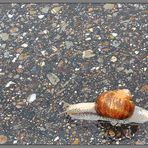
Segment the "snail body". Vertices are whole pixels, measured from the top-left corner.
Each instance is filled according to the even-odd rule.
[[[65,111],[59,114],[65,114],[65,113],[74,119],[89,120],[98,120],[109,121],[114,124],[119,123],[119,124],[136,123],[143,123],[148,121],[148,112],[146,109],[136,106],[132,100],[132,96],[129,90],[127,89],[119,89],[121,90],[117,90],[109,91],[105,92],[98,96],[95,102],[90,102],[73,104],[69,104],[65,102],[64,101],[64,105]]]

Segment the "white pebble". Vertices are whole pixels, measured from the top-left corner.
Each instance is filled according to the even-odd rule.
[[[92,39],[91,38],[89,37],[84,40],[88,41]]]
[[[20,46],[24,47],[28,47],[28,44],[25,43]]]
[[[41,64],[41,66],[45,66],[45,62],[43,61]]]
[[[27,97],[27,101],[30,103],[31,103],[36,100],[36,94],[31,94]]]
[[[75,94],[77,94],[77,91],[74,91]]]
[[[6,88],[13,84],[17,84],[11,81],[10,81],[6,84],[5,88],[6,86]]]
[[[121,85],[123,84],[118,84],[119,87],[123,86]]]
[[[116,33],[112,33],[112,34],[115,38],[118,34]]]
[[[24,4],[20,6],[22,7],[20,8],[22,8],[26,5]]]
[[[142,69],[145,71],[147,71],[147,67],[146,67]]]
[[[38,18],[41,19],[45,16],[43,15],[39,15]]]
[[[120,8],[123,6],[121,4],[117,4],[119,9]]]
[[[89,33],[84,34],[87,36],[88,36],[91,34]]]
[[[139,51],[135,51],[135,54],[139,54]]]
[[[41,53],[44,57],[46,54],[46,50],[42,50],[44,51],[41,51]]]
[[[46,34],[48,33],[48,30],[44,30],[43,33]]]
[[[14,139],[13,144],[16,144],[17,142],[17,140],[15,140]]]
[[[59,140],[59,139],[58,135],[54,140],[55,141]]]
[[[119,141],[116,141],[116,144],[119,144]]]
[[[75,68],[75,71],[79,71],[81,69],[79,68]]]
[[[12,14],[8,14],[8,17],[11,18],[14,16]]]
[[[133,27],[132,30],[135,31],[136,29],[136,27]]]
[[[92,71],[96,69],[96,67],[92,67],[91,69]]]
[[[11,6],[13,7],[17,4],[14,3],[12,3]]]
[[[19,65],[18,68],[23,68],[23,66],[21,65]]]
[[[89,31],[92,32],[93,32],[93,28],[89,28]]]
[[[52,50],[55,52],[58,50],[57,47],[53,46],[52,45]]]
[[[118,59],[114,56],[111,57],[111,62],[116,62],[117,60]]]
[[[24,32],[23,35],[24,36],[28,33]]]
[[[13,64],[18,58],[20,54],[16,54],[16,57],[12,60]]]

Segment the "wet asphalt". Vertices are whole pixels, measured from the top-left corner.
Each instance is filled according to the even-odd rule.
[[[98,95],[106,90],[111,90],[121,88],[128,88],[132,93],[135,104],[148,110],[148,75],[147,71],[148,59],[147,49],[148,45],[147,19],[148,15],[148,4],[70,4],[66,3],[44,4],[14,4],[0,4],[0,103],[0,144],[22,144],[26,145],[33,144],[64,145],[94,145],[127,144],[141,145],[148,144],[148,123],[133,125],[130,124],[119,127],[115,127],[108,123],[102,123],[98,121],[91,121],[73,120],[68,116],[58,116],[59,113],[63,111],[63,107],[62,100],[72,104],[80,102],[90,102],[94,101]]]

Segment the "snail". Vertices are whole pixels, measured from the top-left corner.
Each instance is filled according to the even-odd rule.
[[[148,121],[148,111],[145,109],[135,105],[135,104],[132,99],[132,95],[130,91],[127,89],[118,89],[116,90],[111,90],[104,92],[98,96],[95,102],[88,102],[84,103],[70,104],[63,101],[64,105],[65,111],[59,114],[65,114],[69,115],[72,119],[93,120],[98,120],[107,121],[111,122],[112,125],[117,125],[133,123],[143,123]]]

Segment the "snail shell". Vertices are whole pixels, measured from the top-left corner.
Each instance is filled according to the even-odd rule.
[[[111,118],[116,119],[121,119],[119,120],[125,119],[131,117],[134,111],[135,107],[135,105],[133,101],[132,100],[132,96],[128,89],[122,89],[121,90],[117,90],[109,91],[103,93],[99,96],[97,98],[95,108],[97,113],[102,116]]]

